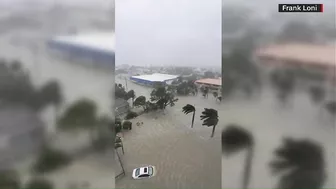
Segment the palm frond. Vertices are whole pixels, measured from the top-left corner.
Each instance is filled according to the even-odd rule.
[[[324,167],[323,148],[318,144],[312,141],[306,139],[296,140],[289,138],[284,138],[283,144],[280,148],[276,149],[274,153],[277,158],[271,164],[271,168],[275,172],[279,172],[287,170],[290,166],[292,168],[303,169],[320,169]],[[282,164],[284,166],[279,166]]]
[[[200,117],[201,117],[201,120],[211,117],[212,118],[216,118],[214,117],[218,118],[218,114],[217,110],[213,109],[205,108]]]
[[[242,149],[247,148],[253,145],[254,144],[254,140],[252,134],[247,130],[235,124],[229,124],[222,132],[222,152],[225,153],[229,154],[234,153]]]
[[[195,111],[195,107],[189,104],[188,104],[182,108],[182,112],[186,114],[188,114]]]
[[[218,121],[219,121],[218,118],[218,114],[217,110],[213,109],[211,109],[205,108],[200,117],[201,117],[201,120],[203,120],[203,124],[201,124],[209,127],[212,126],[217,125]]]
[[[270,163],[270,167],[273,173],[281,173],[286,172],[286,175],[282,176],[279,182],[279,188],[312,188],[316,189],[322,187],[325,180],[325,170],[324,154],[323,147],[313,141],[305,139],[299,139],[285,138],[282,145],[274,152],[276,159]]]

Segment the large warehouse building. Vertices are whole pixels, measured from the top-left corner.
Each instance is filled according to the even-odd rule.
[[[132,81],[139,84],[152,86],[153,84],[158,83],[163,83],[168,84],[178,78],[178,76],[176,75],[170,75],[166,74],[154,73],[155,74],[147,75],[132,76],[130,79]]]
[[[115,34],[112,32],[91,32],[93,33],[88,33],[76,35],[60,36],[55,37],[48,41],[48,47],[55,52],[59,52],[63,55],[67,55],[68,57],[82,60],[86,60],[95,64],[103,64],[113,66],[115,65]]]

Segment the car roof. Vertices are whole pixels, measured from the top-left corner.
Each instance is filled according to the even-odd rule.
[[[148,174],[148,168],[153,166],[144,166],[146,167],[141,167],[139,168],[140,172],[140,175],[144,174]],[[145,168],[147,168],[147,172],[145,172]]]

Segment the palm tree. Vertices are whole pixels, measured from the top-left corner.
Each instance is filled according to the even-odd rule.
[[[213,95],[216,100],[218,96],[218,92],[213,92]]]
[[[63,98],[60,84],[56,81],[51,81],[47,83],[41,88],[41,94],[46,104],[47,103],[51,103],[56,106],[60,105],[61,101],[62,103]]]
[[[287,70],[275,70],[271,75],[271,81],[273,85],[277,91],[277,96],[278,98],[281,102],[286,103],[289,97],[294,91],[295,89],[296,79],[292,72]]]
[[[195,107],[189,104],[188,104],[182,108],[182,112],[186,114],[188,114],[192,112],[193,112],[192,121],[191,129],[192,128],[193,128],[194,123],[195,111],[196,111]]]
[[[204,98],[208,98],[209,87],[208,89],[208,87],[204,87],[203,90],[203,96]]]
[[[335,115],[336,115],[336,101],[330,101],[325,104],[325,108],[330,114]]]
[[[127,95],[127,99],[126,99],[127,101],[130,97],[132,100],[132,107],[134,103],[134,100],[136,97],[134,90],[130,90],[129,92],[128,90],[126,97]]]
[[[325,91],[321,86],[313,86],[312,88],[311,86],[309,93],[310,91],[310,95],[311,99],[314,103],[318,103],[322,101],[323,101],[323,100],[325,97],[326,96]]]
[[[121,147],[122,149],[123,155],[124,153],[124,149],[122,140],[120,136],[116,136],[115,143],[115,149],[117,149]]]
[[[56,118],[58,117],[60,106],[63,100],[63,97],[61,88],[60,84],[56,81],[51,81],[47,83],[40,89],[41,102],[42,100],[44,104],[53,104],[53,105],[55,109],[55,114]]]
[[[252,162],[254,154],[254,140],[253,136],[250,132],[243,128],[239,126],[234,124],[231,124],[226,127],[226,129],[222,131],[222,152],[225,154],[229,155],[234,153],[243,149],[246,149],[248,153],[247,154],[245,161],[242,183],[242,188],[244,189],[248,188],[248,186],[250,179],[252,167]]]
[[[116,136],[115,137],[115,152],[117,156],[119,162],[122,169],[122,172],[114,177],[117,178],[121,176],[121,175],[125,175],[125,172],[122,161],[121,160],[119,153],[117,149],[121,147],[124,155],[124,151],[123,144],[121,138],[122,137]]]
[[[270,167],[274,174],[279,173],[284,173],[279,182],[277,188],[296,189],[301,188],[314,189],[318,189],[322,188],[326,177],[325,170],[324,172],[325,167],[323,147],[313,141],[305,139],[299,139],[285,138],[282,145],[273,153],[277,157],[272,163],[271,161]]]
[[[54,184],[48,180],[47,180],[43,178],[34,178],[32,179],[31,179],[27,185],[26,185],[24,189],[52,189],[54,188]]]
[[[21,188],[21,182],[20,177],[17,171],[13,170],[0,170],[0,187],[6,189],[16,189]]]
[[[215,129],[217,125],[219,120],[218,118],[218,114],[217,110],[213,109],[211,109],[205,108],[200,117],[201,117],[201,120],[204,120],[202,125],[208,126],[208,127],[212,126],[213,128],[211,136],[212,138],[214,135]]]

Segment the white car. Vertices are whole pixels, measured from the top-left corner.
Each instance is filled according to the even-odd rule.
[[[148,165],[150,166],[142,167],[134,169],[132,175],[133,179],[137,179],[150,178],[154,176],[155,176],[156,172],[156,170],[154,166]]]

